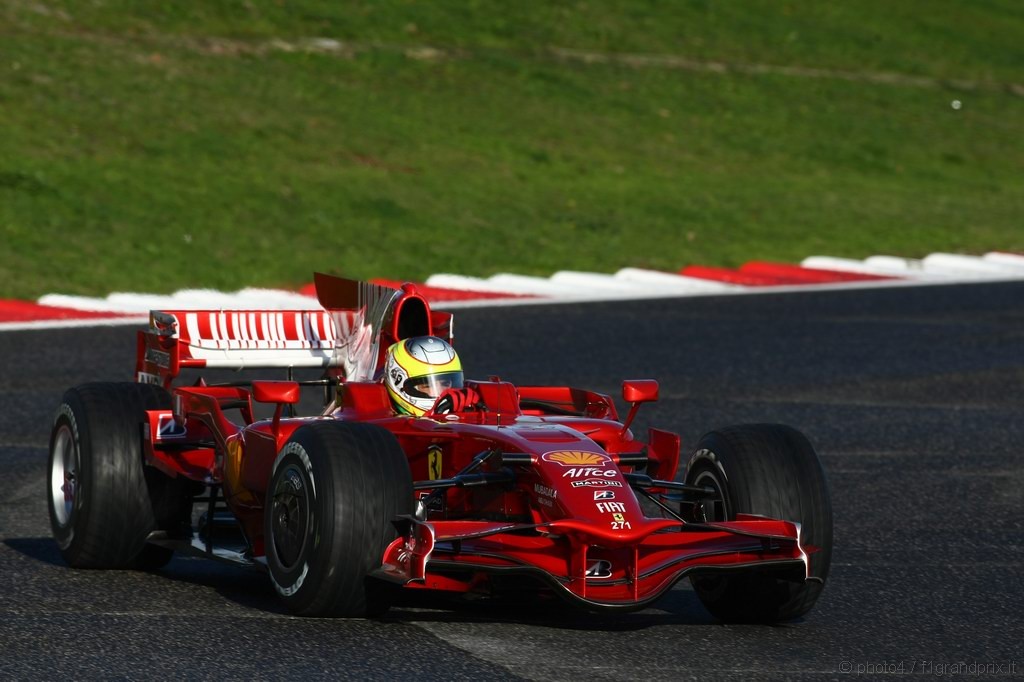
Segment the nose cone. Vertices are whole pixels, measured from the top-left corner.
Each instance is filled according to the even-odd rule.
[[[608,455],[602,452],[586,450],[558,450],[544,453],[538,459],[540,474],[548,493],[553,493],[561,512],[559,519],[574,519],[586,527],[591,527],[603,537],[631,534],[644,524],[645,518],[636,498],[617,466]],[[541,505],[541,508],[554,512],[554,506]]]

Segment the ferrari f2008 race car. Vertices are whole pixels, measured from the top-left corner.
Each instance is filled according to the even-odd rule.
[[[84,568],[160,568],[178,551],[265,570],[282,602],[295,614],[315,616],[370,616],[382,614],[405,589],[477,594],[525,584],[588,609],[639,609],[655,601],[685,576],[711,614],[723,620],[773,622],[797,618],[812,609],[827,576],[832,544],[831,506],[823,470],[809,441],[790,426],[758,424],[717,429],[702,437],[680,470],[680,436],[652,427],[642,440],[629,429],[641,405],[659,399],[654,380],[623,380],[621,397],[630,408],[622,421],[610,396],[569,386],[518,386],[496,379],[464,382],[477,398],[474,403],[408,415],[396,410],[382,376],[387,348],[404,340],[427,336],[452,343],[452,314],[434,310],[412,284],[396,289],[316,274],[316,290],[323,310],[153,310],[149,328],[139,332],[134,382],[85,384],[67,390],[56,412],[51,434],[47,496],[53,534],[68,565]],[[288,378],[207,383],[201,372],[218,369],[284,369]],[[302,389],[323,389],[325,406],[307,417],[292,414]],[[323,367],[323,378],[294,380],[293,368]],[[185,370],[201,375],[187,384],[180,379]]]

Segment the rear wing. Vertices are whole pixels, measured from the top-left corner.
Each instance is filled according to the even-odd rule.
[[[151,311],[149,328],[138,332],[136,363],[136,381],[169,386],[184,368],[221,368],[237,370],[264,368],[322,368],[345,380],[371,380],[382,365],[387,348],[396,341],[413,336],[432,334],[453,343],[453,319],[451,313],[431,311],[428,303],[412,284],[404,284],[401,290],[315,273],[315,280],[318,299],[324,310],[183,310]]]

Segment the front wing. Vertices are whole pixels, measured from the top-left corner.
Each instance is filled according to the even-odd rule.
[[[734,522],[696,523],[652,519],[636,532],[613,532],[569,518],[536,525],[469,521],[421,522],[412,518],[402,519],[402,536],[389,546],[377,576],[415,588],[461,591],[469,587],[462,575],[479,573],[531,575],[544,581],[566,598],[592,608],[638,608],[655,600],[687,574],[761,569],[798,582],[809,579],[807,549],[801,546],[799,524],[749,515],[739,515]]]

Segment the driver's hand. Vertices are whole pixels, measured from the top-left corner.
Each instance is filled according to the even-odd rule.
[[[460,389],[447,389],[439,396],[431,411],[435,414],[454,414],[477,408],[483,408],[483,403],[480,395],[474,388],[462,388]]]

